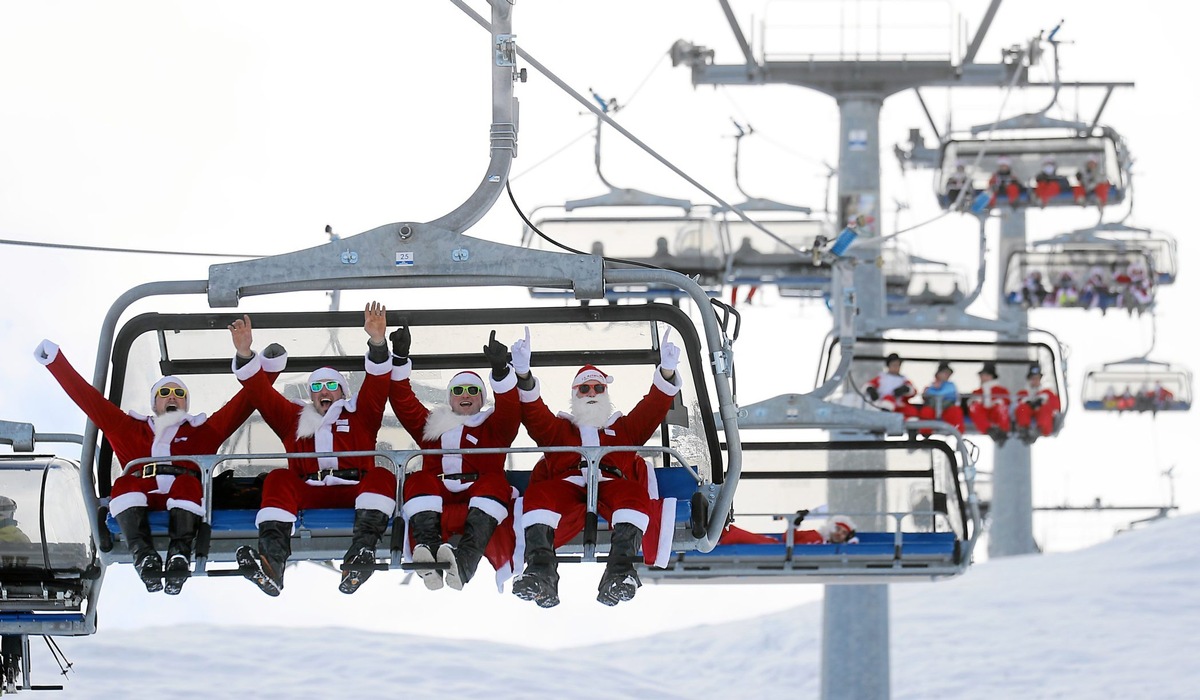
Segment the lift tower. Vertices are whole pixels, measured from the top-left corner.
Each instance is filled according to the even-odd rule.
[[[913,89],[924,108],[920,87],[976,86],[981,87],[1030,86],[1028,53],[1017,46],[1004,50],[1000,64],[980,64],[974,61],[1001,0],[991,0],[979,28],[959,62],[948,52],[943,56],[886,55],[882,51],[846,53],[773,60],[756,58],[727,0],[718,0],[741,50],[744,62],[718,66],[713,50],[681,40],[671,48],[672,64],[690,67],[693,85],[752,85],[787,84],[816,90],[836,99],[840,111],[838,207],[839,226],[859,217],[859,236],[878,237],[880,229],[880,165],[879,116],[885,98],[907,89]],[[826,586],[824,600],[821,698],[865,700],[889,698],[888,591],[886,585]],[[856,265],[854,279],[859,306],[859,321],[881,321],[887,316],[882,269],[873,264]],[[872,261],[877,254],[877,246],[863,246]],[[1028,451],[1025,447],[1023,474],[1028,472]],[[1013,445],[1003,457],[1019,450]]]

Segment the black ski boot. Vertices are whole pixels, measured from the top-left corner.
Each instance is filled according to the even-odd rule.
[[[419,567],[416,571],[429,591],[443,588],[443,572],[456,568],[453,548],[442,541],[441,513],[434,511],[422,511],[411,516],[409,522],[410,530],[415,543],[412,554],[412,562]],[[446,569],[432,567],[436,564],[448,564]]]
[[[525,527],[525,554],[526,566],[524,572],[513,581],[513,594],[522,599],[536,602],[539,607],[548,608],[556,606],[560,601],[558,593],[559,576],[557,570],[557,560],[555,556],[554,544],[555,530],[548,525],[540,524]]]
[[[162,560],[154,547],[148,519],[148,509],[144,507],[131,507],[115,516],[125,540],[134,559],[134,565],[148,592],[157,592],[163,589],[162,573]]]
[[[377,510],[356,509],[352,540],[342,565],[342,574],[339,590],[347,594],[353,594],[374,572],[376,544],[387,528],[389,516]]]
[[[201,519],[199,515],[180,508],[169,509],[169,526],[168,530],[170,539],[164,575],[165,593],[169,595],[178,595],[186,581],[190,576],[190,562],[195,538]]]
[[[445,572],[445,583],[452,589],[461,590],[473,577],[487,545],[498,524],[494,518],[480,508],[470,508],[467,514],[464,532],[454,552],[456,565]]]
[[[633,563],[640,548],[643,532],[631,523],[619,523],[613,528],[608,562],[598,588],[598,601],[608,606],[614,606],[621,602],[632,600],[641,584]]]
[[[292,523],[276,521],[264,521],[259,527],[259,550],[246,546],[239,547],[236,553],[236,560],[243,575],[268,595],[275,597],[279,595],[283,587],[283,574],[287,559],[291,553],[290,542]]]

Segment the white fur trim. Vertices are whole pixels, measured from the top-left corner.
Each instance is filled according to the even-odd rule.
[[[245,381],[259,372],[263,367],[262,359],[259,354],[255,353],[248,363],[239,368],[237,362],[237,357],[235,356],[231,363],[233,372],[236,378],[241,381]]]
[[[147,497],[144,493],[135,491],[126,493],[111,499],[109,503],[109,512],[115,517],[129,508],[138,507],[147,507],[148,503]]]
[[[269,373],[277,373],[281,372],[286,368],[288,357],[286,350],[283,355],[271,358],[262,357],[260,361],[263,370]]]
[[[517,495],[514,500],[512,508],[512,526],[515,537],[515,544],[512,559],[513,574],[524,570],[524,553],[525,549],[524,526],[523,496]],[[503,585],[498,576],[497,581],[498,585]]]
[[[421,496],[405,501],[401,511],[405,520],[410,519],[414,514],[422,512],[436,512],[441,513],[443,510],[443,500],[441,496]]]
[[[532,525],[548,525],[553,529],[557,529],[562,517],[561,515],[552,511],[545,509],[540,509],[524,513],[522,517],[522,529],[526,528]]]
[[[472,497],[469,501],[469,508],[478,508],[492,517],[500,524],[508,517],[508,510],[504,505],[490,498],[482,497]]]
[[[53,362],[57,357],[59,353],[59,346],[48,339],[44,339],[35,349],[34,354],[36,361],[45,366]]]
[[[281,522],[292,523],[294,532],[294,524],[298,518],[295,514],[280,508],[269,507],[259,509],[254,522],[257,528],[265,522]]]
[[[369,355],[364,357],[365,370],[367,374],[377,376],[390,374],[393,370],[393,365],[390,354],[383,362],[376,363],[370,360]]]
[[[205,509],[202,504],[198,504],[190,501],[179,499],[169,498],[166,503],[167,509],[180,509],[194,514],[203,518],[206,514]]]
[[[517,379],[516,372],[510,364],[508,373],[502,380],[495,380],[490,371],[488,374],[488,379],[495,394],[499,394],[511,390],[517,386]]]
[[[530,403],[540,398],[541,397],[540,384],[540,380],[536,377],[534,377],[534,387],[528,390],[520,389],[518,391],[519,400],[523,403]]]
[[[649,516],[645,514],[632,509],[617,509],[613,513],[611,522],[614,526],[621,523],[626,523],[634,525],[644,533],[647,529],[649,524]]]
[[[411,358],[407,358],[405,363],[398,365],[393,363],[391,373],[391,381],[399,381],[410,378],[412,370],[412,363]],[[393,355],[393,360],[396,359]]]
[[[676,369],[673,379],[669,381],[663,378],[660,370],[656,368],[653,374],[653,385],[658,388],[667,395],[672,397],[678,394],[682,387],[682,380],[679,371]]]
[[[369,492],[362,492],[356,497],[355,504],[355,509],[372,510],[378,511],[390,517],[395,512],[396,506],[396,502],[393,498],[380,494]]]
[[[662,514],[658,536],[658,547],[655,560],[649,563],[653,566],[659,568],[666,568],[672,555],[676,505],[677,499],[671,497],[662,499]]]

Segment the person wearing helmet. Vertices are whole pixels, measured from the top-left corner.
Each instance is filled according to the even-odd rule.
[[[402,513],[413,541],[412,562],[428,567],[416,569],[427,589],[436,590],[446,586],[459,591],[471,580],[485,551],[498,571],[510,565],[515,536],[511,525],[498,529],[510,516],[514,490],[505,477],[505,453],[423,455],[420,471],[406,475]],[[473,371],[459,371],[448,382],[445,404],[428,408],[415,396],[410,379],[413,364],[410,358],[411,332],[406,325],[392,333],[393,365],[389,400],[395,414],[420,449],[504,448],[511,446],[519,430],[521,418],[516,376],[508,360],[508,347],[496,340],[494,330],[482,353],[491,366],[490,383],[495,395],[495,407],[484,408],[488,393],[482,378]],[[436,562],[447,565],[444,571],[427,566]],[[448,544],[451,536],[461,535],[457,545]]]
[[[26,553],[31,543],[29,537],[19,528],[15,515],[17,504],[13,499],[6,496],[0,495],[0,553],[0,568],[14,568],[27,566],[29,559]]]
[[[343,560],[339,591],[353,594],[375,570],[375,547],[395,509],[396,477],[389,469],[375,465],[374,457],[369,456],[288,457],[288,468],[270,471],[263,485],[262,505],[255,519],[259,530],[258,547],[241,546],[235,554],[241,573],[267,595],[278,596],[282,590],[284,568],[291,553],[291,537],[300,509],[354,507],[355,513],[351,542]],[[358,394],[352,394],[344,374],[328,366],[314,370],[308,377],[309,402],[293,402],[273,388],[264,376],[261,357],[253,352],[252,323],[247,315],[229,326],[236,353],[233,364],[234,372],[265,421],[290,453],[373,451],[387,401],[392,366],[386,343],[386,308],[373,301],[364,309],[364,329],[370,338],[364,362],[366,376]]]
[[[48,369],[70,398],[104,434],[121,466],[135,459],[154,457],[163,460],[138,467],[114,480],[108,505],[133,556],[135,567],[149,593],[165,589],[167,594],[178,594],[188,577],[196,532],[205,513],[200,468],[193,462],[168,458],[192,455],[212,455],[249,417],[254,409],[245,390],[239,392],[211,416],[190,413],[192,395],[180,376],[164,376],[149,387],[150,415],[122,411],[79,375],[55,343],[44,339],[35,350],[35,359]],[[168,510],[168,542],[166,569],[153,544],[148,517],[150,510]],[[288,361],[283,347],[275,344],[263,352],[269,356],[263,363],[272,382]]]
[[[517,375],[523,422],[529,435],[540,446],[643,446],[663,422],[683,383],[677,371],[681,350],[669,341],[670,329],[663,335],[650,389],[628,414],[615,412],[608,388],[615,379],[594,365],[584,365],[576,373],[571,385],[571,413],[553,414],[541,398],[539,381],[530,373],[531,347],[528,339],[518,339],[512,346],[513,365]],[[559,604],[556,545],[563,545],[584,529],[587,465],[576,452],[545,452],[535,468],[525,495],[522,522],[526,568],[514,581],[512,594],[546,608]],[[610,607],[632,599],[641,583],[633,564],[651,520],[650,477],[645,460],[633,451],[605,454],[599,465],[598,514],[611,524],[611,544],[608,561],[598,587],[597,601]],[[649,542],[644,553],[649,556]]]
[[[988,204],[988,208],[995,207],[998,196],[1003,195],[1010,206],[1016,207],[1021,195],[1025,189],[1012,169],[1011,159],[1002,155],[997,161],[997,169],[989,179],[988,186],[991,195]]]

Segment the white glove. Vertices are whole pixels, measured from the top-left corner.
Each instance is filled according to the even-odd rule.
[[[512,358],[512,365],[517,374],[522,375],[530,374],[531,353],[530,338],[530,332],[527,325],[525,328],[525,338],[516,340],[512,344],[510,350]]]
[[[672,329],[668,328],[663,337],[660,349],[660,361],[659,365],[662,370],[673,371],[677,368],[680,356],[680,348],[668,341]]]

